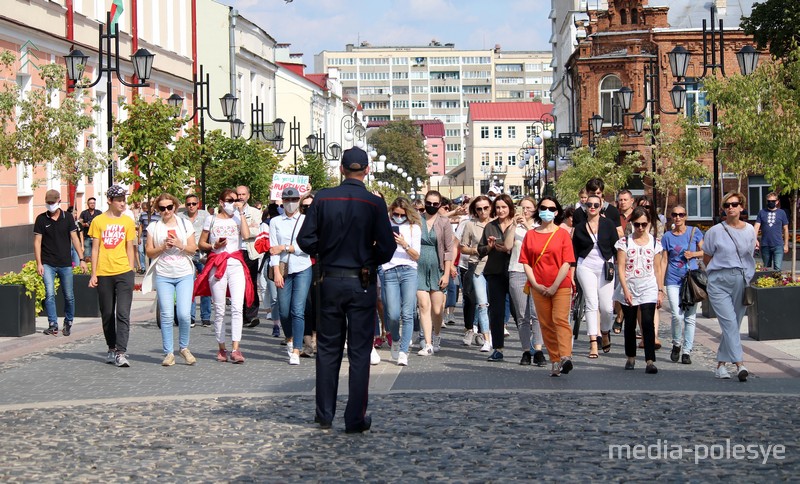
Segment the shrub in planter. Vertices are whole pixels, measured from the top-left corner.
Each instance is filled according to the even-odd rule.
[[[11,272],[0,276],[0,305],[3,309],[3,316],[0,320],[0,336],[5,337],[11,336],[18,337],[35,333],[35,316],[41,308],[45,295],[45,287],[42,279],[38,274],[35,261],[28,261],[19,273]]]
[[[797,317],[800,312],[800,281],[794,280],[790,275],[778,272],[769,275],[761,276],[746,290],[754,292],[754,304],[747,309],[748,319],[748,333],[750,337],[759,340],[788,339],[800,338],[800,327]]]

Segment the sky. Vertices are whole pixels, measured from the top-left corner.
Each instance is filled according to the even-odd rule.
[[[457,49],[489,49],[498,44],[506,51],[517,50],[550,50],[549,39],[552,26],[548,18],[551,0],[289,0],[220,0],[216,1],[235,7],[241,15],[260,26],[279,43],[291,43],[291,53],[304,53],[304,63],[313,71],[314,56],[324,50],[343,51],[348,43],[356,44],[367,40],[372,46],[401,45],[424,46],[434,39],[442,43],[454,43]]]

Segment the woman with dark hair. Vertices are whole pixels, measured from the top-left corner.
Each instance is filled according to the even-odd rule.
[[[634,207],[643,207],[648,213],[650,222],[649,233],[653,236],[654,240],[661,240],[665,232],[665,225],[660,219],[655,206],[650,197],[644,196],[640,196],[635,199]],[[662,344],[658,335],[660,323],[660,313],[656,311],[654,317],[655,339],[655,350],[661,349]],[[632,234],[635,230],[630,222],[627,228],[626,235]],[[644,342],[640,341],[638,347],[644,349]],[[641,316],[638,317],[639,327],[641,330]]]
[[[523,264],[533,298],[543,337],[552,365],[551,376],[557,377],[561,374],[568,374],[573,368],[572,357],[572,329],[569,323],[569,317],[572,289],[571,277],[569,278],[570,267],[575,261],[572,242],[567,232],[558,226],[562,222],[563,209],[554,197],[546,196],[540,200],[534,218],[540,225],[536,228],[527,232],[523,242],[519,260]]]
[[[491,348],[489,327],[487,283],[483,273],[487,258],[482,258],[478,252],[478,246],[483,236],[484,230],[491,217],[491,203],[488,197],[481,195],[474,198],[469,207],[469,212],[472,218],[466,222],[460,237],[460,248],[463,256],[469,256],[468,267],[461,279],[465,281],[464,288],[464,310],[466,331],[462,343],[467,346],[472,345],[474,336],[473,323],[477,320],[479,333],[483,338],[481,352],[489,352]]]
[[[664,292],[661,258],[662,246],[658,239],[648,233],[652,214],[644,207],[636,207],[630,218],[634,233],[621,239],[616,242],[619,285],[615,293],[615,300],[621,304],[624,317],[624,331],[625,351],[627,358],[625,370],[634,370],[636,355],[636,326],[637,312],[641,313],[641,324],[646,364],[645,373],[654,374],[658,371],[654,364],[656,357],[654,315],[663,302]]]
[[[499,194],[493,202],[491,216],[495,218],[486,225],[480,242],[478,246],[478,254],[487,259],[482,273],[486,280],[489,308],[489,322],[491,334],[491,345],[494,349],[487,361],[498,362],[503,360],[505,321],[505,303],[509,293],[509,277],[508,270],[511,252],[514,246],[515,229],[514,218],[514,206],[511,197],[506,194]]]

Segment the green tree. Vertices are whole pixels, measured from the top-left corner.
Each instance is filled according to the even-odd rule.
[[[589,148],[585,147],[574,150],[572,157],[572,165],[563,174],[559,175],[555,188],[558,199],[563,203],[573,203],[579,200],[578,194],[590,178],[598,177],[603,179],[607,192],[616,192],[626,186],[634,174],[642,165],[641,155],[637,152],[620,153],[621,142],[618,137],[603,138],[597,145],[593,154]]]
[[[240,185],[245,185],[249,187],[251,194],[251,201],[260,201],[265,202],[270,199],[270,190],[273,173],[277,170],[280,159],[276,155],[273,149],[268,143],[256,140],[248,140],[241,138],[235,139],[227,138],[219,129],[206,134],[206,153],[210,160],[207,166],[206,179],[208,203],[213,205],[219,192],[225,188],[234,188]],[[199,168],[195,169],[196,176],[199,177]]]
[[[408,192],[417,178],[425,181],[428,177],[427,173],[428,157],[420,128],[408,120],[392,121],[380,128],[370,137],[369,141],[375,149],[379,155],[385,155],[388,163],[394,164],[405,170],[412,178],[413,182],[408,182],[406,178],[401,176],[396,172],[389,170],[376,175],[376,179],[392,183],[404,192]]]
[[[741,26],[745,34],[752,35],[759,49],[764,49],[769,45],[769,51],[774,57],[782,59],[787,58],[795,45],[800,43],[800,10],[796,0],[767,0],[763,2],[754,2],[750,17],[742,17]]]
[[[53,175],[73,185],[77,185],[84,176],[91,176],[104,166],[104,158],[90,149],[81,149],[85,139],[94,140],[96,135],[88,132],[94,125],[92,114],[94,106],[77,92],[67,94],[57,103],[52,102],[64,92],[60,89],[65,83],[65,68],[57,64],[46,64],[39,67],[39,73],[44,83],[44,88],[33,89],[23,97],[16,83],[7,83],[0,95],[0,162],[6,169],[19,164],[34,170],[52,163]],[[16,59],[13,53],[5,50],[0,56],[0,66],[8,72]]]
[[[717,103],[724,115],[720,116],[721,124],[718,134],[720,144],[744,159],[743,163],[753,162],[752,171],[761,170],[766,179],[777,192],[790,196],[792,211],[792,242],[797,240],[797,198],[800,187],[800,91],[792,87],[800,84],[800,47],[789,53],[788,63],[775,60],[763,62],[751,76],[736,76],[707,83],[708,99]],[[792,273],[796,275],[796,243],[792,243]]]
[[[298,174],[308,176],[310,184],[313,190],[318,190],[336,185],[339,179],[334,179],[329,170],[327,162],[317,154],[312,155],[304,155],[298,166]]]

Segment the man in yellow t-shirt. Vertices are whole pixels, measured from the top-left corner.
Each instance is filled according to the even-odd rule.
[[[136,234],[134,221],[129,217],[123,216],[126,206],[126,190],[118,185],[112,185],[107,192],[109,209],[93,219],[87,235],[93,239],[91,259],[92,261],[90,287],[97,287],[103,329],[108,348],[106,363],[114,364],[118,367],[130,367],[126,354],[130,327],[130,313],[134,283],[134,245]]]

